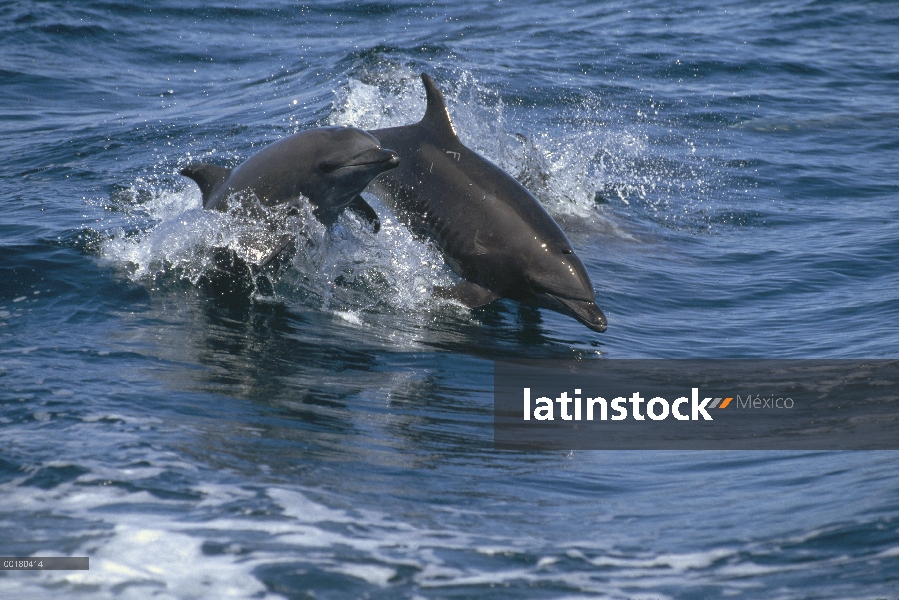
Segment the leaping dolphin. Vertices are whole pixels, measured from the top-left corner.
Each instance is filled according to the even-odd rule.
[[[232,196],[255,197],[262,205],[269,206],[296,201],[302,194],[312,205],[315,216],[326,226],[332,225],[346,207],[352,210],[378,227],[377,215],[359,194],[379,174],[397,166],[399,159],[394,151],[381,148],[377,139],[360,129],[349,127],[323,127],[304,131],[269,144],[233,170],[205,163],[195,163],[181,169],[180,173],[196,181],[202,191],[204,208],[223,210],[227,208],[226,200]]]
[[[574,252],[566,236],[538,201],[520,184],[494,164],[463,145],[454,129],[442,94],[430,77],[423,72],[422,76],[428,105],[424,116],[418,124],[369,131],[382,145],[393,149],[399,155],[400,165],[373,183],[372,189],[392,208],[399,218],[415,235],[432,240],[442,252],[449,266],[466,281],[440,294],[458,300],[470,307],[482,306],[502,297],[553,310],[573,317],[594,331],[604,332],[607,327],[606,317],[596,304],[594,291],[584,265]]]
[[[359,194],[382,172],[397,167],[399,159],[394,151],[382,148],[377,140],[365,131],[350,127],[323,127],[304,131],[271,143],[234,169],[229,169],[206,163],[195,163],[181,169],[180,173],[194,180],[201,189],[204,208],[226,211],[231,197],[237,199],[245,209],[252,210],[256,202],[266,206],[295,203],[302,196],[308,199],[313,208],[313,214],[326,226],[330,227],[344,209],[349,209],[373,225],[375,232],[379,230],[379,220],[375,212]],[[254,265],[246,265],[244,270],[257,271],[271,263],[294,242],[294,236],[286,234]],[[216,264],[234,265],[240,261],[228,249],[217,249]],[[238,269],[224,268],[225,273]]]

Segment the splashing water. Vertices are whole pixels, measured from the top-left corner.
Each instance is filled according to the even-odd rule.
[[[285,206],[269,207],[255,206],[251,212],[236,206],[226,212],[201,209],[198,191],[189,186],[181,192],[146,188],[146,182],[142,181],[122,196],[132,202],[125,203],[124,224],[109,229],[100,243],[100,254],[103,259],[122,265],[130,280],[151,284],[174,278],[196,284],[213,265],[213,249],[226,248],[248,264],[259,264],[286,234],[296,240],[296,252],[279,275],[275,290],[281,300],[296,301],[318,308],[343,312],[421,307],[428,302],[434,285],[452,284],[453,279],[436,250],[428,244],[415,240],[373,197],[368,200],[382,216],[382,230],[377,234],[353,214],[346,211],[330,231],[314,217],[309,203],[301,199],[291,211]]]
[[[684,151],[676,157],[664,157],[656,148],[657,129],[667,128],[658,103],[637,112],[638,120],[620,113],[631,109],[606,106],[593,92],[578,93],[561,111],[556,106],[552,123],[534,122],[534,109],[520,114],[502,100],[498,92],[480,83],[471,73],[462,70],[454,75],[452,83],[440,82],[454,124],[462,142],[495,163],[535,195],[552,215],[595,221],[602,232],[617,231],[609,227],[611,216],[602,205],[615,200],[626,207],[635,202],[659,222],[686,222],[686,226],[708,226],[702,207],[717,186],[717,175],[696,154],[696,148],[689,139],[683,139]],[[328,123],[373,129],[418,123],[425,111],[424,93],[418,73],[409,65],[379,65],[375,70],[365,70],[338,91]]]
[[[302,233],[302,219],[289,214],[286,207],[257,207],[252,215],[236,206],[227,212],[211,211],[200,208],[194,190],[180,193],[167,191],[151,193],[151,199],[141,206],[144,219],[136,211],[127,216],[137,231],[129,235],[122,226],[111,231],[101,245],[101,257],[126,264],[129,278],[135,281],[156,278],[170,272],[195,284],[209,265],[211,248],[230,248],[242,260],[251,264],[258,263],[271,252],[283,235]],[[140,221],[146,219],[156,223],[142,228]]]
[[[297,240],[295,253],[273,287],[280,299],[347,315],[350,323],[365,313],[423,309],[432,301],[433,286],[453,284],[456,280],[433,245],[415,239],[375,197],[365,196],[382,218],[382,230],[376,235],[354,215],[346,211],[329,231],[316,220],[308,203],[301,202],[299,214],[288,214],[285,209],[263,209],[263,218],[238,210],[224,212],[203,210],[196,188],[171,189],[165,178],[151,174],[136,180],[132,188],[113,194],[124,221],[108,228],[99,246],[102,258],[123,265],[129,279],[150,283],[175,277],[196,284],[211,265],[211,249],[228,248],[249,264],[259,263],[285,234]],[[567,113],[552,123],[520,124],[496,91],[490,90],[465,71],[458,73],[454,84],[442,86],[455,125],[464,143],[489,158],[529,189],[555,217],[573,217],[593,224],[593,230],[633,240],[615,221],[606,204],[615,198],[626,207],[636,198],[643,208],[667,222],[675,212],[690,212],[685,189],[700,195],[705,184],[701,170],[652,154],[652,139],[640,124],[610,127],[615,118],[591,92],[572,101]],[[424,113],[425,101],[419,75],[410,66],[382,65],[359,74],[339,90],[327,122],[373,129],[416,123]],[[681,211],[671,209],[676,199],[684,206]],[[526,135],[518,131],[537,128]]]

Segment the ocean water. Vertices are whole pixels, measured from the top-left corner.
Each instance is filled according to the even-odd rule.
[[[871,598],[899,598],[899,473],[894,452],[501,452],[492,450],[493,358],[895,358],[899,337],[899,6],[894,2],[555,2],[209,3],[198,9],[175,1],[0,2],[0,555],[90,556],[90,571],[0,572],[2,598]],[[451,276],[438,251],[410,235],[375,197],[367,196],[384,220],[377,235],[346,214],[330,232],[308,220],[293,224],[306,240],[267,296],[230,297],[198,287],[212,245],[237,244],[257,224],[201,209],[199,189],[177,171],[196,159],[234,167],[268,142],[310,127],[336,123],[371,128],[416,122],[424,112],[423,70],[437,79],[461,138],[528,186],[565,230],[590,275],[610,327],[601,335],[564,316],[503,301],[470,311],[431,296]]]

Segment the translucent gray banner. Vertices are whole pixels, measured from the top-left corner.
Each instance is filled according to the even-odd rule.
[[[499,449],[577,449],[822,450],[899,449],[899,360],[634,360],[546,361],[495,362],[494,371],[494,448]]]
[[[89,557],[0,557],[0,570],[89,570]]]

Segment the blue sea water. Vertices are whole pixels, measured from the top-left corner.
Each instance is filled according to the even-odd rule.
[[[899,472],[893,452],[499,452],[492,449],[492,360],[515,358],[895,358],[899,340],[899,13],[896,2],[553,2],[212,3],[12,0],[0,7],[0,554],[90,556],[90,571],[0,572],[2,598],[899,598]],[[331,232],[309,223],[301,250],[275,283],[275,296],[239,301],[206,293],[197,286],[210,246],[239,239],[254,224],[201,210],[199,189],[177,171],[196,159],[233,167],[270,141],[313,126],[340,124],[372,128],[416,122],[424,112],[420,71],[436,77],[462,141],[499,164],[532,191],[565,230],[591,275],[609,330],[597,335],[568,317],[503,301],[472,312],[432,297],[433,286],[449,276],[438,251],[408,233],[373,196],[385,226],[377,235],[346,214]]]

